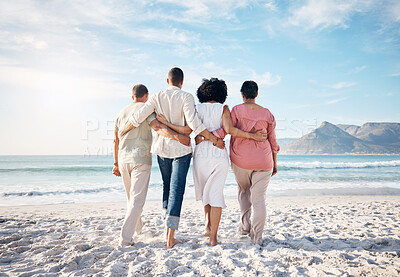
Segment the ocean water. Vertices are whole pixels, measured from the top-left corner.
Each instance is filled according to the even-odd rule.
[[[121,178],[112,175],[113,161],[112,156],[0,156],[0,206],[31,205],[66,203],[107,202],[124,201],[126,197]],[[273,196],[319,194],[396,194],[400,192],[400,155],[278,155],[278,174],[272,178],[266,194]],[[162,180],[155,157],[153,157],[152,175],[147,200],[161,200],[162,192]],[[227,198],[236,197],[237,187],[233,173],[230,169],[227,179],[224,192]],[[185,196],[186,200],[194,197],[193,176],[192,167],[188,174]]]

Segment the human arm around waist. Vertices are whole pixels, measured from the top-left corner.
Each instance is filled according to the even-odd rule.
[[[183,145],[190,146],[190,137],[176,132],[156,119],[154,119],[150,124],[151,128],[158,134],[161,136],[176,140],[183,144]]]
[[[118,132],[118,137],[119,139],[124,135],[131,130],[135,128],[136,127],[131,124],[133,123],[128,122],[123,128],[123,129]]]
[[[232,136],[260,141],[265,141],[267,138],[267,134],[265,130],[258,130],[257,132],[253,133],[246,132],[235,127],[234,126],[232,120],[231,114],[227,105],[223,106],[222,123],[223,127],[213,131],[213,134],[217,136],[217,137],[224,138],[226,134],[230,134]],[[203,137],[199,136],[198,135],[195,139],[197,145],[198,144],[207,139]]]
[[[225,144],[223,140],[215,136],[207,130],[205,126],[202,123],[198,116],[196,111],[194,102],[194,98],[192,95],[188,94],[187,95],[183,104],[183,111],[186,121],[188,125],[193,131],[194,133],[199,134],[206,138],[208,140],[212,141],[213,145],[221,149],[225,149]]]
[[[157,114],[157,120],[161,123],[165,125],[175,131],[186,136],[188,136],[192,133],[192,129],[188,126],[187,125],[183,126],[173,124],[167,121],[167,120],[164,115],[160,114]]]
[[[232,136],[238,137],[255,140],[258,141],[265,141],[267,138],[267,134],[265,130],[258,130],[257,132],[253,133],[246,132],[239,129],[233,126],[231,115],[229,108],[226,104],[223,109],[222,121],[224,130],[229,134]]]

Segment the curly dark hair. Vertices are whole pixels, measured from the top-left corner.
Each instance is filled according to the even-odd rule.
[[[210,79],[203,79],[202,82],[201,86],[197,89],[197,96],[199,100],[200,104],[201,103],[212,101],[215,101],[220,103],[224,103],[227,97],[227,87],[225,81],[221,79],[221,80],[216,78],[212,78]]]

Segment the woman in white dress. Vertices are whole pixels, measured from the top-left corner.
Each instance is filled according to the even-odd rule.
[[[229,158],[226,149],[220,149],[214,146],[211,141],[207,141],[201,136],[197,136],[193,159],[193,172],[196,200],[203,202],[205,214],[205,236],[210,236],[209,244],[213,246],[218,244],[217,235],[218,228],[222,212],[222,209],[226,207],[223,192],[224,186],[229,168]],[[227,96],[227,88],[225,82],[216,78],[209,79],[204,79],[202,84],[197,91],[197,96],[200,103],[196,107],[198,115],[207,129],[222,139],[228,134],[234,136],[252,139],[260,141],[266,140],[267,136],[262,130],[255,133],[248,133],[233,127],[228,106],[223,104]],[[158,120],[179,132],[182,131],[182,126],[176,126],[166,122],[162,115],[158,115]]]

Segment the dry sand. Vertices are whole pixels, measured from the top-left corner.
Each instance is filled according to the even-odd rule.
[[[163,219],[160,202],[147,202],[143,215],[144,227],[134,246],[122,248],[118,246],[119,233],[125,210],[125,203],[70,204],[38,206],[0,207],[0,276],[159,276],[345,276],[400,276],[400,196],[311,196],[305,197],[276,197],[267,199],[268,216],[262,246],[252,245],[248,236],[238,235],[239,208],[236,199],[227,200],[228,208],[223,211],[219,234],[220,245],[211,248],[207,243],[207,238],[203,237],[203,213],[201,203],[185,199],[180,227],[176,237],[184,242],[169,250],[164,247]]]

